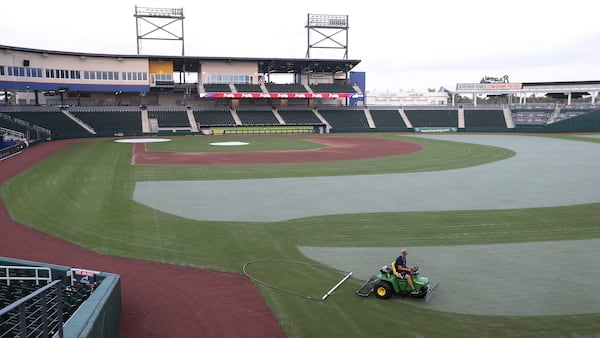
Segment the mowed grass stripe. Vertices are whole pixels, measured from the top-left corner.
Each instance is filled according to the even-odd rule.
[[[409,140],[422,144],[426,150],[411,155],[374,160],[349,161],[309,165],[242,166],[199,167],[151,166],[135,167],[131,165],[131,147],[115,144],[111,141],[77,143],[1,186],[0,194],[16,220],[102,253],[219,270],[240,272],[243,264],[250,260],[270,258],[306,260],[296,248],[300,245],[345,246],[393,246],[408,242],[412,245],[442,245],[500,243],[591,238],[597,238],[600,221],[600,204],[539,209],[450,212],[364,214],[320,217],[265,224],[256,223],[201,222],[179,218],[144,207],[131,200],[134,183],[141,179],[206,179],[307,176],[434,170],[465,167],[512,156],[509,150],[394,135],[364,135],[359,137],[379,137]],[[410,324],[401,334],[429,336],[522,336],[591,335],[600,333],[600,316],[499,317],[471,316],[433,312],[397,302],[385,302],[357,297],[353,293],[360,282],[351,280],[326,302],[309,302],[268,288],[258,287],[287,333],[293,337],[390,336],[390,328],[397,327],[399,319]],[[277,278],[293,267],[265,267],[261,272],[293,289],[306,290],[313,283],[319,287],[339,277],[335,272],[326,272],[305,278]]]
[[[294,177],[356,175],[388,173],[417,172],[464,168],[504,159],[514,156],[514,151],[504,148],[420,138],[394,134],[359,134],[358,137],[376,137],[418,143],[424,147],[423,151],[404,155],[373,159],[308,163],[256,165],[228,165],[194,166],[166,165],[152,165],[136,166],[135,171],[137,181],[232,179],[257,178]],[[278,143],[280,138],[274,137],[269,137],[273,143]]]

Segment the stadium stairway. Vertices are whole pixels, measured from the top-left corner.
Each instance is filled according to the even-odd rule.
[[[357,93],[362,95],[363,94],[359,86],[355,85],[352,86],[356,92]]]
[[[93,128],[72,114],[68,111],[63,109],[61,109],[61,112],[66,116],[72,120],[84,129],[90,133],[94,135],[98,134],[97,133]]]
[[[150,133],[151,131],[147,108],[141,110],[142,128],[142,132],[145,133]]]
[[[266,84],[260,84],[260,86],[262,93],[267,94],[269,94],[269,92],[265,85]]]
[[[273,114],[277,120],[278,120],[281,125],[286,125],[286,122],[279,113],[276,109],[272,109]]]
[[[242,125],[242,122],[239,116],[235,110],[233,109],[230,110],[232,116],[234,120],[236,125],[238,126]]]
[[[407,128],[413,128],[413,126],[411,122],[408,118],[404,110],[405,109],[399,109],[399,112]]]
[[[331,130],[331,124],[320,114],[316,108],[313,108],[312,110],[313,112],[322,123],[325,124],[328,131]]]
[[[465,111],[463,107],[461,105],[458,110],[458,128],[460,129],[464,129],[465,127]]]
[[[196,122],[195,117],[191,108],[192,107],[189,107],[186,109],[187,115],[191,129],[191,132],[198,132],[198,126]]]
[[[376,127],[375,123],[371,114],[369,108],[365,107],[364,109],[364,113],[369,126],[371,129],[375,129]]]
[[[315,93],[313,91],[308,84],[303,84],[303,85],[308,93],[313,94]]]
[[[506,123],[507,128],[512,129],[516,128],[512,117],[512,113],[509,107],[508,106],[504,106],[503,109],[504,118]]]
[[[232,93],[237,93],[237,90],[234,84],[230,83],[229,86],[230,89]]]
[[[558,103],[555,107],[554,111],[547,121],[547,124],[550,124],[556,122],[559,118],[559,116],[561,111],[561,107]]]

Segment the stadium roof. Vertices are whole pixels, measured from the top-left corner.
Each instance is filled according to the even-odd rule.
[[[567,81],[545,82],[523,82],[521,87],[525,90],[537,90],[562,91],[585,90],[591,91],[600,90],[600,81]]]
[[[127,58],[143,58],[155,61],[160,60],[173,62],[174,71],[183,71],[185,65],[185,71],[192,72],[197,72],[199,66],[202,62],[215,61],[231,63],[236,62],[256,62],[259,66],[259,73],[304,73],[308,72],[323,73],[328,73],[347,72],[351,70],[359,64],[362,60],[326,59],[284,58],[266,58],[244,57],[216,57],[182,56],[143,55],[106,54],[100,53],[87,53],[47,50],[0,45],[0,49],[55,55],[62,55],[96,57]]]
[[[468,94],[472,93],[491,94],[526,93],[540,92],[543,93],[564,93],[587,92],[600,92],[600,81],[567,81],[545,82],[521,82],[499,83],[458,83],[456,89],[456,93],[462,94],[464,93]]]

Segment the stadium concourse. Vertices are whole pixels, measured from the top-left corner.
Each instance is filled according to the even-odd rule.
[[[17,223],[13,221],[5,206],[0,200],[0,255],[36,261],[47,261],[68,266],[92,266],[96,269],[120,274],[122,283],[122,303],[120,337],[234,337],[285,337],[283,330],[250,280],[241,275],[103,255],[95,253],[73,244]],[[0,185],[73,142],[68,140],[45,143],[28,150],[17,156],[0,161]],[[234,317],[236,325],[230,325]],[[210,289],[205,289],[206,285],[211,285]]]

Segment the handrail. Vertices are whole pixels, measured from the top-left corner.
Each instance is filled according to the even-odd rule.
[[[55,286],[60,283],[61,283],[61,280],[56,280],[46,285],[26,296],[16,301],[1,309],[0,310],[0,316],[1,316],[17,308],[23,304],[41,294],[47,290],[54,287]]]

